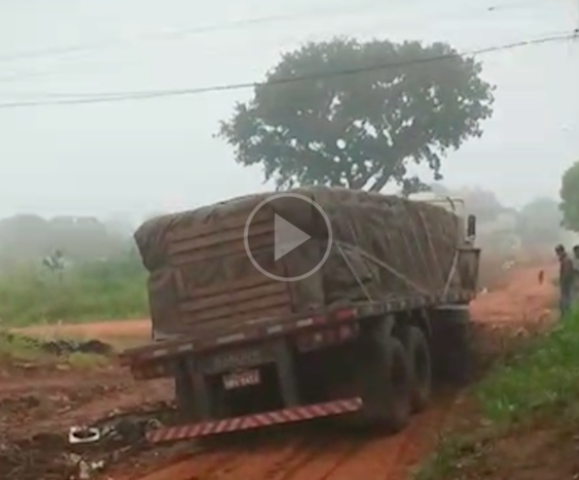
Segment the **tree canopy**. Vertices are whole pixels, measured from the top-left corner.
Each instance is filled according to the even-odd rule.
[[[563,226],[572,231],[579,232],[579,161],[571,166],[564,174],[562,180],[560,192],[561,202],[560,206],[563,216]]]
[[[266,181],[273,179],[279,189],[300,185],[330,185],[379,191],[390,181],[397,182],[406,194],[424,189],[422,181],[408,170],[411,163],[428,166],[436,180],[441,178],[441,159],[449,150],[458,148],[467,138],[481,136],[480,122],[492,115],[493,87],[480,78],[481,66],[471,58],[460,57],[450,45],[442,43],[424,45],[415,41],[396,43],[378,40],[362,43],[352,39],[339,38],[328,42],[309,43],[295,51],[283,55],[280,62],[266,75],[266,82],[255,87],[253,98],[246,103],[238,103],[231,118],[221,123],[219,135],[235,148],[236,161],[245,166],[262,165]]]

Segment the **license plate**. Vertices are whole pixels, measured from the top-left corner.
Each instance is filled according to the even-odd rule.
[[[250,386],[256,385],[260,383],[260,371],[257,369],[253,369],[240,372],[231,373],[223,376],[223,380],[224,388],[228,390]]]

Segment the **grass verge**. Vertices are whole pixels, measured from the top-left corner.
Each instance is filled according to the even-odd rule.
[[[20,366],[50,368],[63,368],[73,370],[84,371],[94,369],[103,368],[109,365],[112,359],[108,356],[98,354],[79,352],[75,352],[58,355],[49,352],[44,349],[42,342],[29,338],[0,331],[0,367],[4,365],[9,366]]]
[[[415,480],[450,480],[460,478],[488,478],[480,473],[489,470],[489,464],[497,458],[495,446],[507,438],[531,437],[530,431],[556,431],[558,436],[576,428],[579,423],[579,312],[561,321],[552,331],[534,338],[506,361],[498,366],[467,395],[475,406],[478,418],[475,425],[469,425],[468,432],[454,431],[444,436],[439,443],[436,452],[420,467],[415,476]],[[479,469],[477,475],[469,476],[467,472]],[[514,450],[524,448],[517,439],[519,444]]]
[[[0,331],[0,364],[25,363],[39,363],[46,359],[47,355],[40,349],[36,343],[25,337],[14,336]]]

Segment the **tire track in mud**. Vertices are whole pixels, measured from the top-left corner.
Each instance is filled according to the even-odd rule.
[[[309,461],[321,452],[315,443],[307,438],[303,438],[298,440],[286,438],[282,441],[275,441],[270,444],[259,442],[249,447],[236,448],[231,451],[229,461],[221,468],[212,472],[204,477],[197,474],[186,480],[215,480],[223,478],[236,478],[250,479],[259,478],[275,478],[276,473],[282,471],[290,471]],[[254,450],[253,455],[250,451]]]
[[[297,441],[289,439],[286,434],[285,441],[281,442],[275,438],[271,444],[249,437],[244,446],[240,446],[238,441],[225,438],[221,439],[223,443],[220,447],[210,446],[189,458],[181,460],[167,467],[156,470],[144,476],[121,477],[125,480],[133,479],[146,480],[212,480],[236,478],[254,479],[266,472],[268,480],[273,478],[276,472],[289,469],[293,465],[307,462],[309,458],[317,455],[318,451],[313,443],[306,438]]]
[[[452,407],[455,396],[453,395],[448,398],[437,399],[428,411],[415,417],[410,425],[402,432],[397,435],[389,436],[385,435],[378,437],[365,439],[358,447],[355,453],[342,461],[339,461],[333,469],[322,476],[314,476],[306,469],[301,476],[292,477],[291,480],[350,480],[354,478],[362,478],[380,480],[403,480],[410,465],[419,459],[423,453],[431,448],[437,439],[437,435]]]
[[[420,459],[423,453],[434,446],[439,432],[453,405],[456,394],[448,394],[438,398],[428,411],[416,416],[406,430],[395,436],[376,436],[344,434],[340,435],[338,431],[329,432],[288,430],[282,439],[262,439],[255,443],[249,441],[243,446],[232,447],[225,445],[220,453],[211,450],[199,453],[190,458],[140,477],[129,477],[134,480],[249,480],[351,480],[356,477],[371,480],[404,480],[411,464]]]
[[[306,460],[298,463],[288,469],[284,469],[278,473],[278,475],[272,477],[272,480],[293,480],[299,478],[305,478],[314,480],[318,480],[329,478],[329,474],[334,471],[359,451],[363,447],[359,445],[353,445],[346,441],[327,438],[328,441],[320,445],[307,456]],[[269,478],[265,476],[261,478]]]

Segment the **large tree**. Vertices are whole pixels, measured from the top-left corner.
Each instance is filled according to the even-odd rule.
[[[561,202],[560,206],[563,216],[563,226],[572,231],[579,232],[579,162],[575,162],[564,174],[562,180],[560,192]]]
[[[237,103],[232,117],[221,124],[220,135],[235,148],[236,160],[244,166],[259,164],[263,166],[266,180],[274,179],[278,188],[315,184],[341,186],[379,191],[390,181],[396,182],[407,193],[423,189],[424,184],[407,170],[410,163],[428,165],[437,180],[441,178],[441,159],[449,149],[457,149],[467,138],[481,135],[480,122],[492,115],[493,87],[479,77],[481,66],[471,58],[460,57],[449,45],[442,43],[424,45],[418,42],[393,43],[389,41],[374,41],[362,43],[352,39],[336,39],[330,42],[310,43],[293,52],[284,54],[278,64],[266,75],[266,82],[255,87],[253,97],[248,103]]]

